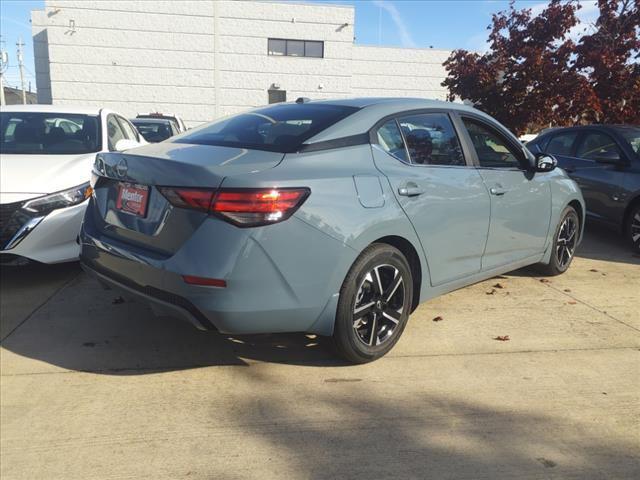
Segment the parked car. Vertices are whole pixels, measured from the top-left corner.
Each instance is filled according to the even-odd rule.
[[[532,150],[553,154],[558,160],[559,164],[579,185],[585,198],[588,219],[616,229],[625,236],[634,249],[640,252],[640,127],[627,125],[591,125],[568,128],[555,129],[542,135],[526,145]]]
[[[138,131],[145,139],[148,143],[155,143],[160,142],[180,133],[178,127],[174,121],[167,119],[137,119],[131,119],[131,121]]]
[[[91,170],[97,152],[123,150],[146,143],[131,124],[119,114],[105,109],[40,105],[16,106],[2,107],[0,118],[0,263],[23,263],[30,259],[46,263],[55,263],[77,260],[79,252],[77,240],[81,222],[91,190],[89,182]]]
[[[307,332],[333,336],[339,353],[352,362],[366,362],[380,357],[393,347],[418,303],[469,284],[530,264],[540,264],[548,274],[559,274],[568,269],[581,236],[584,213],[583,199],[577,186],[546,154],[535,157],[509,131],[485,114],[464,105],[415,99],[355,99],[334,101],[299,101],[268,106],[204,125],[172,139],[122,154],[99,154],[96,159],[92,197],[83,222],[81,263],[102,282],[148,301],[157,312],[182,317],[202,329],[215,329],[225,333]]]
[[[136,118],[141,119],[162,119],[171,120],[177,127],[179,134],[188,130],[182,118],[172,113],[151,112],[149,113],[139,113]]]

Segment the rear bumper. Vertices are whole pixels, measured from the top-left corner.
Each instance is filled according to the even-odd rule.
[[[87,217],[80,235],[82,266],[104,284],[117,288],[148,302],[156,313],[185,319],[200,329],[216,329],[222,333],[243,334],[291,332],[306,332],[328,335],[332,333],[340,287],[348,269],[357,255],[355,251],[298,219],[292,218],[280,224],[258,229],[239,229],[214,218],[204,222],[187,242],[173,255],[166,257],[95,231]],[[223,279],[228,283],[226,288],[201,286],[184,283],[183,275]]]
[[[156,315],[161,316],[165,315],[182,319],[189,322],[198,329],[203,330],[213,330],[215,328],[202,313],[198,311],[196,307],[187,300],[181,297],[150,287],[141,287],[123,277],[118,279],[113,272],[108,274],[102,273],[89,266],[86,262],[81,262],[82,269],[96,279],[107,288],[112,288],[122,291],[125,295],[135,297],[149,304]]]

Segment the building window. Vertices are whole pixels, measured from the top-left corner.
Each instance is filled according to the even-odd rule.
[[[324,54],[324,42],[320,41],[292,40],[290,39],[268,39],[268,54],[276,56],[287,56],[306,57],[323,58]]]
[[[271,104],[275,103],[286,102],[286,91],[282,90],[281,90],[272,89],[268,90],[268,103]]]

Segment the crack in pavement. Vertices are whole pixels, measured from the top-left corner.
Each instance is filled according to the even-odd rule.
[[[560,289],[549,283],[545,283],[545,286],[552,289],[557,292],[570,298],[577,302],[578,302],[597,312],[602,314],[615,321],[637,332],[640,332],[640,329],[637,328],[615,317],[607,312],[596,307],[583,300],[576,297],[565,291]],[[541,279],[536,279],[539,281]]]
[[[30,319],[43,307],[52,299],[80,276],[82,272],[78,272],[77,274],[64,283],[50,295],[41,303],[37,306],[22,320],[4,337],[0,341],[0,345],[12,335],[16,331]]]

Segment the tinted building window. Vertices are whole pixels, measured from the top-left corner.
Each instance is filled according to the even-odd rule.
[[[320,41],[297,40],[289,39],[268,39],[268,54],[275,56],[289,56],[306,57],[323,58],[324,54],[324,42]]]
[[[272,89],[268,91],[268,103],[271,104],[277,103],[286,102],[286,91],[282,90],[276,90]]]
[[[452,165],[462,166],[466,165],[458,139],[448,115],[439,113],[424,114],[401,118],[399,122],[409,154],[411,163],[429,165]]]

